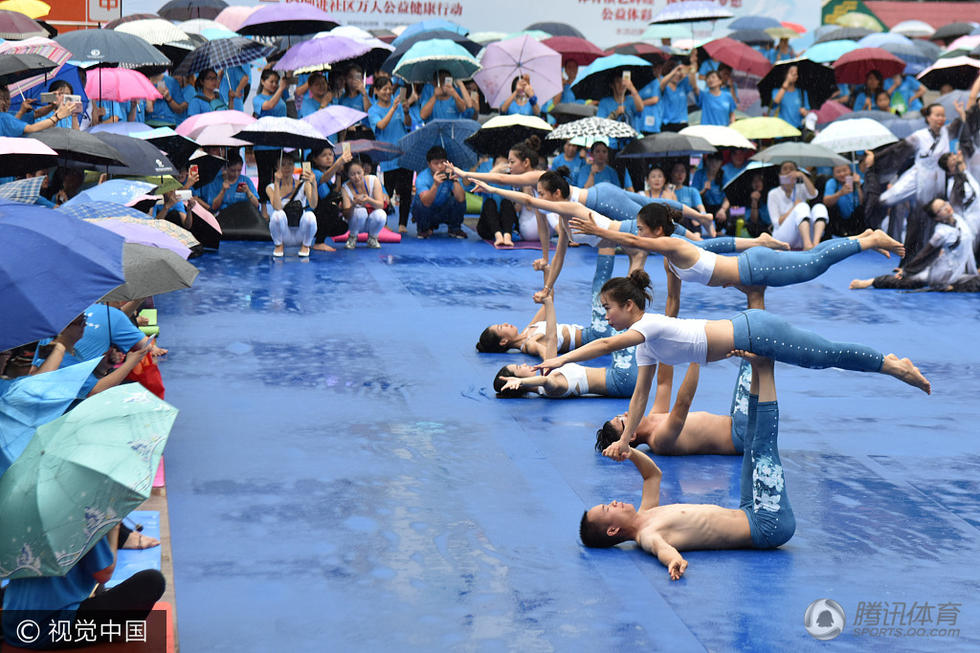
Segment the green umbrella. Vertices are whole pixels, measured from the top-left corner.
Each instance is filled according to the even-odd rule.
[[[833,151],[821,146],[810,143],[796,142],[787,142],[775,145],[763,150],[750,158],[755,161],[781,164],[784,161],[794,161],[799,168],[817,167],[830,167],[838,165],[848,165],[849,161]]]
[[[2,535],[0,539],[0,578],[22,578],[63,575],[117,523],[149,497],[162,452],[177,413],[176,409],[137,385],[128,384],[112,388],[87,399],[66,415],[39,428],[25,450],[0,479],[0,514],[2,518]]]
[[[116,288],[103,297],[102,301],[129,301],[191,287],[198,273],[198,269],[174,252],[168,249],[126,242],[123,247],[123,273],[126,283]]]

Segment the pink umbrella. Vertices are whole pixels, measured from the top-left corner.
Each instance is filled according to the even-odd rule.
[[[208,125],[195,131],[194,139],[200,146],[241,147],[251,145],[247,142],[233,137],[241,130],[241,127],[224,124],[217,125]]]
[[[832,66],[835,72],[836,82],[846,84],[864,84],[869,71],[876,70],[886,79],[902,72],[907,65],[904,61],[882,48],[858,48],[843,55],[834,62]]]
[[[217,22],[225,26],[232,31],[236,31],[253,12],[260,8],[257,6],[253,6],[249,7],[241,6],[227,6],[213,19]]]
[[[38,86],[58,74],[64,63],[71,59],[72,53],[62,46],[51,39],[39,37],[34,37],[20,41],[8,41],[0,44],[0,54],[24,54],[31,53],[43,56],[60,65],[56,68],[45,74],[35,76],[10,84],[9,89],[11,96],[18,95],[31,88]]]
[[[368,114],[340,104],[326,107],[306,116],[302,120],[311,124],[324,135],[328,137],[360,122]]]
[[[852,112],[852,110],[845,105],[839,102],[827,100],[817,111],[818,124],[826,124],[842,116]]]
[[[88,73],[85,87],[85,91],[90,99],[107,100],[119,102],[142,99],[149,100],[155,100],[162,99],[161,94],[145,75],[135,70],[123,68],[99,68]]]
[[[168,249],[174,252],[186,260],[190,256],[191,250],[175,238],[155,228],[134,223],[125,222],[107,217],[94,223],[98,226],[116,233],[124,238],[126,242]]]
[[[550,98],[562,92],[562,55],[532,37],[525,35],[520,37],[492,43],[488,46],[481,60],[481,69],[473,75],[473,79],[483,91],[488,103],[494,107],[499,107],[512,93],[511,86],[514,79],[524,75],[528,75],[534,91],[543,105],[545,98]]]
[[[203,113],[192,116],[183,121],[175,130],[178,134],[196,140],[196,135],[205,127],[216,125],[225,125],[241,127],[245,127],[255,122],[255,118],[241,111],[229,110],[223,110]]]
[[[195,202],[191,209],[194,214],[200,218],[214,229],[220,234],[223,233],[219,223],[213,214],[199,202]]]

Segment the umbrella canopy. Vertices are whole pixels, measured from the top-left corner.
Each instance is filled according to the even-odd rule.
[[[554,37],[563,36],[585,39],[585,35],[581,33],[578,29],[566,23],[556,22],[539,22],[527,26],[524,31],[542,31]]]
[[[679,132],[681,135],[701,138],[713,146],[718,147],[728,147],[746,149],[757,149],[754,144],[737,131],[729,127],[716,125],[695,125],[686,127]]]
[[[302,2],[285,2],[263,6],[251,13],[236,30],[241,34],[255,36],[307,35],[329,30],[339,25],[338,21],[331,15],[310,4]]]
[[[258,10],[259,6],[236,6],[232,5],[223,9],[212,19],[216,22],[233,31],[237,31],[244,21],[253,13]]]
[[[869,14],[860,12],[848,12],[836,18],[833,22],[844,27],[866,29],[872,32],[883,32],[885,28],[878,19]]]
[[[437,39],[449,40],[458,44],[475,57],[484,48],[480,44],[456,32],[444,30],[435,31],[417,34],[403,41],[385,59],[380,68],[384,72],[391,74],[402,58],[416,43]]]
[[[678,24],[650,24],[642,34],[640,38],[645,41],[656,41],[664,39],[682,39],[691,37],[691,29]]]
[[[15,180],[0,185],[0,199],[16,202],[23,204],[34,204],[40,195],[41,188],[46,179],[45,175],[38,176]]]
[[[247,146],[249,143],[234,136],[243,128],[241,126],[225,125],[209,125],[197,131],[195,138],[198,144],[204,147],[214,146],[223,147],[240,147]]]
[[[166,154],[169,159],[179,168],[187,164],[188,160],[198,149],[198,144],[192,140],[178,134],[172,129],[167,126],[150,130],[141,130],[128,135],[149,142]]]
[[[90,215],[100,215],[104,217],[85,217],[83,221],[97,226],[104,221],[122,222],[132,224],[136,224],[157,230],[173,238],[191,250],[198,250],[202,244],[187,230],[167,220],[152,219],[148,216],[130,208],[106,202],[100,203],[88,203],[72,208],[72,212]]]
[[[457,43],[444,39],[417,42],[403,55],[392,73],[408,82],[430,82],[438,72],[444,70],[457,79],[469,78],[481,68],[479,62]]]
[[[170,292],[190,287],[200,271],[182,257],[169,249],[126,242],[123,247],[123,269],[126,282],[113,290],[104,297],[104,301],[128,301]]]
[[[864,83],[869,72],[876,69],[883,77],[887,78],[903,72],[906,66],[905,62],[894,55],[880,48],[858,48],[842,56],[834,62],[833,67],[838,83],[855,84],[859,85]]]
[[[235,137],[253,144],[289,148],[311,148],[332,146],[328,139],[311,124],[307,122],[291,118],[266,116],[249,125],[237,133]]]
[[[101,67],[87,73],[85,91],[89,98],[93,100],[110,100],[116,102],[128,102],[132,100],[158,100],[163,98],[158,90],[143,73],[135,70],[123,68],[107,68]]]
[[[608,49],[605,54],[609,55],[618,54],[636,56],[641,58],[653,64],[662,62],[670,58],[670,54],[662,49],[645,42],[629,42],[620,44]]]
[[[980,71],[980,60],[968,57],[941,58],[918,75],[917,79],[928,88],[934,90],[939,90],[947,83],[955,89],[969,89]]]
[[[0,577],[15,578],[63,575],[119,521],[149,497],[164,446],[178,411],[139,386],[125,385],[111,388],[82,402],[68,414],[39,428],[22,454],[0,479],[0,508],[9,524],[16,524],[0,546]]]
[[[159,16],[168,20],[177,21],[182,21],[199,18],[208,19],[214,19],[224,9],[229,5],[221,0],[171,0],[158,9]]]
[[[475,120],[433,120],[420,129],[411,132],[402,137],[396,145],[404,152],[399,159],[400,167],[420,171],[427,168],[426,154],[433,146],[442,146],[447,152],[449,161],[461,168],[468,169],[475,165],[477,160],[476,153],[464,141],[481,127]]]
[[[102,25],[102,29],[113,29],[119,25],[132,21],[148,19],[158,19],[161,17],[157,14],[151,13],[137,13],[135,14],[126,14],[117,19],[112,20],[107,22]]]
[[[3,0],[0,4],[0,10],[20,13],[32,19],[43,18],[49,14],[51,7],[46,3],[39,0]]]
[[[889,32],[900,34],[912,38],[928,38],[934,33],[935,29],[926,22],[918,20],[906,20],[894,25]]]
[[[179,124],[175,131],[179,134],[188,138],[196,139],[198,134],[206,127],[217,125],[226,125],[244,127],[256,122],[255,118],[243,112],[232,110],[223,110],[204,113],[189,117]]]
[[[797,66],[798,75],[796,86],[807,94],[811,107],[819,107],[829,98],[833,95],[837,88],[834,71],[829,67],[806,58],[779,61],[757,84],[761,101],[764,106],[769,106],[772,100],[773,92],[781,87],[785,80],[787,73],[792,66]]]
[[[41,131],[32,133],[28,137],[38,140],[57,152],[60,158],[70,161],[93,164],[98,166],[109,165],[123,165],[122,155],[115,149],[96,137],[96,135],[67,128],[52,127]]]
[[[25,449],[37,428],[60,417],[77,398],[80,390],[102,358],[95,359],[44,373],[16,378],[0,396],[0,477]]]
[[[115,31],[127,33],[139,37],[153,45],[176,44],[185,44],[189,50],[192,46],[188,34],[166,20],[159,18],[151,18],[122,23],[115,27]]]
[[[939,41],[950,42],[962,36],[968,35],[976,28],[975,24],[967,22],[954,22],[939,27],[929,38],[934,41]]]
[[[456,33],[465,36],[469,33],[467,29],[453,22],[440,19],[435,19],[416,22],[408,27],[395,39],[390,44],[397,47],[408,39],[419,34],[443,30]]]
[[[704,139],[700,137],[667,132],[647,136],[633,141],[626,146],[617,156],[623,158],[666,158],[678,156],[689,156],[713,152],[717,152],[716,148]]]
[[[27,172],[32,172],[53,166],[56,162],[58,153],[40,141],[24,138],[0,137],[0,156],[3,162],[3,168],[7,173],[20,174]]]
[[[536,95],[546,99],[562,93],[562,58],[560,54],[537,40],[525,36],[520,38],[501,41],[489,45],[480,61],[481,69],[472,77],[483,92],[490,106],[497,107],[502,105],[512,93],[512,83],[516,77],[528,76]]]
[[[177,169],[164,153],[150,142],[129,136],[104,132],[100,132],[95,136],[121,154],[124,165],[120,166],[107,166],[106,173],[113,175],[144,176],[154,176],[173,175],[177,174]]]
[[[122,238],[43,207],[4,202],[0,204],[0,242],[4,243],[4,256],[0,257],[0,300],[5,308],[0,313],[0,351],[57,334],[90,304],[124,281],[122,273]]]
[[[713,60],[730,65],[734,70],[743,71],[761,77],[767,74],[772,67],[771,63],[761,54],[744,43],[728,38],[719,38],[705,44],[699,49]]]
[[[231,38],[223,38],[210,41],[200,46],[187,55],[174,71],[174,75],[185,76],[198,73],[206,69],[221,70],[251,62],[257,59],[270,56],[276,49],[272,46],[263,44],[250,39],[238,36]]]
[[[730,33],[726,35],[729,38],[749,45],[770,46],[774,43],[773,37],[764,30],[742,29]]]
[[[563,124],[584,118],[593,117],[597,114],[597,106],[593,104],[569,103],[560,103],[548,112],[555,120],[558,125]]]
[[[650,24],[690,23],[719,20],[733,17],[734,13],[709,0],[692,0],[687,2],[681,2],[669,5],[654,17]]]
[[[941,56],[945,57],[954,56],[958,56],[961,51],[969,51],[980,45],[980,35],[965,35],[954,40],[946,49],[941,52]]]
[[[906,63],[905,74],[916,74],[927,68],[937,58],[928,56],[909,39],[897,34],[884,33],[867,35],[858,42],[858,47],[878,47],[894,55]]]
[[[817,125],[823,125],[853,112],[849,107],[837,101],[827,100],[817,111]]]
[[[638,138],[640,134],[625,123],[608,119],[593,117],[589,117],[566,123],[557,127],[548,135],[547,139],[562,141],[581,137],[592,138]]]
[[[151,66],[168,66],[172,64],[166,56],[140,37],[113,30],[87,29],[89,30],[77,30],[58,35],[54,40],[72,53],[73,59],[119,65],[126,68],[133,68]]]
[[[218,22],[208,19],[191,19],[179,23],[175,26],[185,33],[189,35],[197,34],[209,38],[204,32],[211,29],[230,37],[238,36],[237,33]]]
[[[45,38],[49,36],[48,31],[36,21],[21,13],[16,11],[0,10],[0,38],[11,40],[20,40],[35,37],[41,37]]]
[[[800,34],[795,30],[789,27],[781,26],[779,27],[766,28],[764,31],[774,39],[790,39],[797,38]]]
[[[820,132],[810,143],[821,146],[838,153],[854,152],[864,150],[874,149],[887,144],[897,142],[895,135],[879,122],[865,118],[839,120],[829,125]]]
[[[794,161],[800,168],[832,166],[849,164],[848,160],[840,156],[833,151],[812,143],[792,142],[778,144],[761,151],[750,158],[755,161],[780,164],[784,161]]]
[[[812,46],[805,51],[805,57],[813,61],[820,63],[831,63],[835,61],[845,54],[857,48],[857,42],[852,40],[835,40],[816,44]]]
[[[466,143],[478,152],[499,155],[505,154],[512,146],[523,141],[534,134],[543,140],[553,128],[539,117],[519,115],[502,115],[493,117],[482,125],[478,131],[466,139]]]
[[[594,61],[588,66],[579,70],[578,76],[572,85],[572,90],[577,97],[595,99],[603,98],[611,93],[611,85],[614,79],[622,76],[625,71],[629,71],[633,85],[638,89],[647,85],[654,77],[653,69],[649,63],[643,59],[633,56],[616,54],[599,58]]]
[[[782,119],[775,117],[754,117],[736,120],[731,127],[747,138],[752,140],[796,137],[801,135],[800,131]]]
[[[124,209],[124,205],[133,199],[149,193],[155,188],[153,184],[139,181],[123,179],[112,179],[82,191],[62,205],[58,210],[66,210],[78,204],[89,203],[101,203],[114,204]],[[72,215],[80,219],[87,217],[106,217],[74,214]]]
[[[851,27],[839,27],[835,29],[830,29],[823,33],[815,39],[814,44],[840,40],[851,40],[856,41],[874,32],[873,30]]]
[[[758,15],[745,15],[732,20],[727,27],[732,30],[764,30],[768,28],[781,27],[780,20],[766,16]]]
[[[358,158],[362,157],[366,157],[375,163],[394,159],[399,157],[403,152],[397,145],[371,139],[358,139],[350,141],[345,141],[344,144],[335,145],[333,149],[335,154],[339,156],[343,151],[343,145],[349,146],[351,154]]]
[[[295,71],[299,73],[305,73],[329,69],[330,65],[337,62],[354,59],[363,55],[370,51],[371,47],[364,42],[340,36],[329,35],[302,42],[292,46],[280,60],[275,64],[274,69],[281,71]]]
[[[69,51],[50,39],[46,38],[35,37],[19,41],[8,41],[0,44],[0,54],[33,54],[38,55],[57,64],[54,68],[48,68],[48,63],[36,59],[37,63],[42,64],[44,74],[38,74],[12,82],[8,82],[8,89],[12,97],[20,95],[27,90],[50,81],[51,76],[58,74],[62,67],[72,56]],[[6,69],[10,72],[15,72],[16,60],[7,62],[5,57],[0,57],[0,70]]]
[[[147,225],[125,222],[113,219],[101,219],[92,223],[100,227],[113,232],[123,237],[126,243],[166,249],[174,253],[186,261],[192,251],[178,240],[162,232]],[[124,245],[124,256],[123,260],[124,274],[128,280],[126,250]]]
[[[328,137],[338,133],[358,123],[368,115],[363,112],[340,104],[327,106],[301,119],[309,123],[320,133]]]
[[[779,165],[750,161],[746,167],[724,187],[725,194],[732,206],[751,206],[751,195],[753,191],[752,180],[758,175],[762,175],[763,185],[760,202],[766,202],[767,191],[779,185]]]
[[[3,53],[0,57],[0,84],[7,84],[22,80],[26,80],[57,68],[59,64],[38,54],[29,53],[21,54],[11,54]]]
[[[479,32],[471,32],[465,37],[472,41],[485,46],[493,42],[505,39],[509,35],[505,32],[487,31],[483,31]]]

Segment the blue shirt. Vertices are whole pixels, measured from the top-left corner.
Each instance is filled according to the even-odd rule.
[[[559,103],[584,103],[584,100],[579,100],[574,94],[571,89],[571,83],[563,83],[563,88]]]
[[[241,174],[238,179],[225,191],[222,202],[216,211],[217,213],[234,204],[248,201],[248,195],[244,192],[238,191],[238,184],[245,184],[253,195],[257,195],[255,187],[250,178]],[[220,172],[212,181],[200,189],[200,197],[210,206],[216,197],[220,194],[224,184],[224,177]]]
[[[441,206],[456,200],[452,194],[453,182],[447,179],[439,187],[437,191],[436,197],[430,207]],[[435,184],[432,172],[428,167],[426,169],[418,173],[416,180],[416,195],[420,197],[422,193],[431,189]]]
[[[153,110],[146,114],[147,120],[165,124],[170,126],[174,126],[183,120],[183,113],[179,116],[170,108],[169,103],[162,99],[153,101]],[[164,75],[162,80],[166,88],[174,102],[179,104],[183,95],[182,89],[177,81],[169,75]]]
[[[601,99],[598,103],[596,117],[612,119],[612,114],[617,110],[620,105],[612,96],[608,96]],[[632,126],[636,120],[638,112],[636,110],[633,99],[630,95],[625,95],[623,102],[624,114],[615,118],[615,120],[623,121],[627,124]],[[618,149],[620,139],[609,139],[609,145],[610,149]]]
[[[334,189],[333,183],[336,179],[336,175],[328,179],[323,179],[324,172],[313,166],[312,170],[317,185],[318,195],[319,199],[324,199],[332,193]]]
[[[27,123],[18,119],[12,114],[4,112],[0,112],[0,135],[7,137],[21,137],[24,133],[24,129],[27,125]]]
[[[553,162],[550,167],[551,170],[556,170],[563,165],[568,167],[570,172],[569,177],[571,179],[576,179],[579,170],[584,163],[583,157],[577,156],[571,161],[565,158],[564,152],[555,157]]]
[[[643,110],[637,117],[632,126],[638,131],[642,133],[658,133],[661,128],[661,123],[662,114],[659,101],[656,105],[645,105]],[[660,80],[656,78],[638,91],[640,96],[643,100],[661,96]]]
[[[711,188],[700,192],[705,204],[714,206],[722,204],[725,198],[723,188],[723,184],[718,183],[715,179],[711,179]],[[691,187],[696,190],[703,189],[707,179],[707,175],[703,163],[695,172],[691,181]]]
[[[130,110],[135,106],[134,118],[133,122],[145,122],[146,116],[146,109],[145,100],[134,100],[129,103]]]
[[[298,112],[300,119],[321,110],[320,102],[311,96],[306,94],[301,104]]]
[[[230,91],[237,88],[239,83],[242,78],[250,75],[250,65],[246,64],[228,68],[224,71],[219,88],[219,93],[225,101],[233,110],[243,111],[244,105],[241,97],[236,97],[233,104],[228,101]]]
[[[677,89],[672,89],[669,84],[665,85],[661,91],[661,100],[659,104],[661,106],[662,124],[685,123],[688,121],[688,93],[693,91],[688,77],[684,77],[677,85]]]
[[[364,107],[363,100],[361,95],[349,96],[345,93],[336,99],[338,104],[352,108],[359,111],[364,111]],[[357,123],[368,127],[368,121],[366,118]]]
[[[621,188],[632,187],[633,185],[628,170],[624,173],[624,182],[621,184],[618,172],[608,165],[596,174],[593,179],[593,186],[602,182],[610,183]],[[591,172],[591,165],[584,164],[580,166],[573,185],[583,188]]]
[[[518,104],[516,99],[510,103],[504,115],[525,115],[529,116],[534,115],[533,110],[533,106],[531,103],[530,98],[524,105]]]
[[[777,104],[775,100],[776,95],[780,92],[781,88],[776,88],[772,90],[773,106],[777,116],[796,128],[800,128],[803,123],[803,117],[800,113],[801,108],[811,109],[806,92],[798,88],[783,93],[782,100]]]
[[[703,205],[700,193],[694,188],[686,185],[675,188],[674,191],[678,201],[691,208],[696,209]]]
[[[856,191],[842,196],[837,200],[837,206],[842,217],[846,219],[850,218],[859,204],[858,195]],[[840,190],[843,185],[838,182],[834,177],[827,180],[824,189],[824,197],[835,194]]]
[[[402,106],[396,107],[390,119],[384,128],[379,128],[379,124],[387,115],[391,108],[390,104],[387,108],[376,102],[368,110],[368,119],[371,128],[374,132],[376,140],[387,143],[395,144],[402,137],[408,133],[410,128],[406,128],[404,111]],[[380,162],[378,170],[387,171],[399,168],[397,159]],[[390,101],[394,103],[394,98]]]
[[[195,93],[189,102],[187,112],[188,117],[216,110],[226,110],[228,107],[224,99],[218,94],[214,99],[209,101],[202,95]]]
[[[95,105],[105,110],[101,120],[103,122],[110,120],[113,116],[117,117],[120,122],[128,121],[129,107],[129,103],[125,103],[105,100],[95,100]]]
[[[917,98],[915,101],[910,103],[909,100],[923,85],[914,76],[906,75],[903,79],[902,83],[898,85],[897,91],[906,99],[907,111],[920,111],[923,106],[921,98]],[[883,83],[886,91],[893,92],[895,86],[891,77]]]
[[[731,162],[725,163],[722,167],[722,181],[723,187],[745,170],[749,162],[747,158],[741,167],[737,167]]]
[[[731,114],[735,111],[736,105],[734,100],[729,91],[722,89],[717,96],[706,90],[699,92],[697,96],[698,104],[702,111],[701,122],[702,125],[713,125],[728,126],[730,123]]]

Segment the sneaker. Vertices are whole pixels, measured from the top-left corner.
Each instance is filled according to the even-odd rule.
[[[369,237],[367,240],[367,248],[377,249],[382,248],[380,244],[377,237]]]
[[[466,239],[467,237],[466,233],[459,229],[449,231],[449,236],[453,238],[460,239]]]
[[[358,234],[354,233],[350,233],[346,241],[345,248],[349,250],[355,249],[356,243],[358,238]]]
[[[426,229],[417,232],[417,238],[420,239],[426,239],[430,237],[432,233],[432,229]]]

